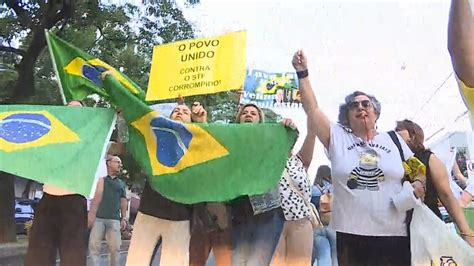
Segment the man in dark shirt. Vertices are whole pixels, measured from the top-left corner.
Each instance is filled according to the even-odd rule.
[[[103,191],[102,198],[97,211],[95,221],[91,231],[89,242],[89,250],[93,264],[94,265],[100,265],[100,257],[102,241],[105,235],[109,253],[109,265],[119,266],[119,254],[121,242],[121,229],[126,227],[126,216],[127,202],[124,182],[117,177],[122,165],[121,159],[117,156],[113,156],[109,155],[106,160],[108,175],[103,181]]]

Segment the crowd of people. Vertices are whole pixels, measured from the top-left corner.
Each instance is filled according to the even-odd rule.
[[[411,265],[409,224],[412,210],[421,200],[441,219],[438,201],[445,207],[458,227],[464,240],[474,247],[474,234],[463,215],[462,208],[473,201],[474,183],[471,179],[458,202],[450,188],[448,170],[438,157],[425,147],[423,129],[412,120],[397,121],[394,131],[384,132],[375,126],[382,113],[382,105],[375,96],[359,91],[354,91],[346,96],[339,108],[338,122],[331,122],[320,107],[310,81],[308,57],[299,49],[293,56],[292,63],[298,78],[302,104],[307,117],[307,130],[303,144],[298,152],[288,151],[287,162],[279,183],[268,192],[260,195],[245,195],[228,202],[207,202],[190,205],[172,201],[153,189],[146,180],[128,252],[126,265],[150,265],[157,247],[161,247],[160,265],[205,265],[212,250],[217,265]],[[37,207],[35,218],[31,231],[25,265],[55,265],[58,249],[61,265],[86,265],[88,249],[94,265],[98,265],[104,237],[110,254],[109,265],[119,265],[120,230],[127,225],[125,183],[117,177],[122,165],[120,154],[108,154],[103,162],[108,173],[100,173],[89,213],[85,197],[44,184],[44,195]],[[463,97],[470,108],[474,108],[474,15],[468,0],[452,0],[448,36],[448,48]],[[207,111],[198,101],[190,107],[181,102],[171,112],[170,119],[184,123],[207,123]],[[257,105],[251,103],[241,105],[236,115],[235,123],[265,124],[265,115]],[[331,166],[323,165],[318,168],[313,185],[308,174],[308,168],[312,162],[316,138],[320,141],[326,150]],[[292,119],[284,119],[280,122],[286,127],[297,129]],[[417,165],[408,176],[405,162],[413,162],[409,166]],[[317,210],[319,224],[314,224],[314,205]],[[83,106],[81,101],[71,101],[69,106]],[[86,231],[91,228],[89,239]]]

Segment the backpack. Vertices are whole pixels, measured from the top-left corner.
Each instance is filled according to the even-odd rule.
[[[332,193],[328,191],[324,192],[323,189],[318,186],[321,192],[321,194],[319,202],[319,211],[321,222],[325,225],[329,225],[330,219],[331,218],[332,204],[333,197]]]

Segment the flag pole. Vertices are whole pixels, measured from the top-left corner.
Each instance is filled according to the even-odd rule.
[[[52,47],[49,38],[49,34],[48,30],[45,29],[44,31],[45,33],[47,44],[50,55],[55,73],[58,85],[59,85],[60,92],[63,103],[65,106],[67,103],[66,98],[64,93],[57,69],[57,65],[55,59],[52,49]]]

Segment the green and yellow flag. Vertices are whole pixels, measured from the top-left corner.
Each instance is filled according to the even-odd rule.
[[[148,175],[152,187],[171,200],[188,204],[209,201],[227,201],[243,195],[252,195],[266,192],[277,185],[285,165],[289,151],[296,140],[297,132],[288,129],[279,124],[192,124],[173,121],[154,111],[144,103],[134,96],[115,79],[109,75],[104,81],[104,87],[115,105],[123,110],[124,118],[130,123],[129,130],[130,140],[127,145],[128,149]]]
[[[46,32],[46,37],[49,49],[58,77],[64,103],[74,100],[81,100],[87,96],[94,93],[108,98],[108,96],[103,87],[102,81],[100,78],[100,74],[108,70],[110,70],[115,78],[134,95],[139,99],[144,100],[145,94],[137,84],[136,84],[124,74],[114,68],[101,60],[75,47],[71,44],[65,41],[51,33]]]
[[[104,156],[108,142],[113,128],[114,114],[113,110],[98,108],[87,108],[60,106],[8,105],[0,105],[0,170],[43,183],[47,183],[89,197],[91,193],[99,163]]]

